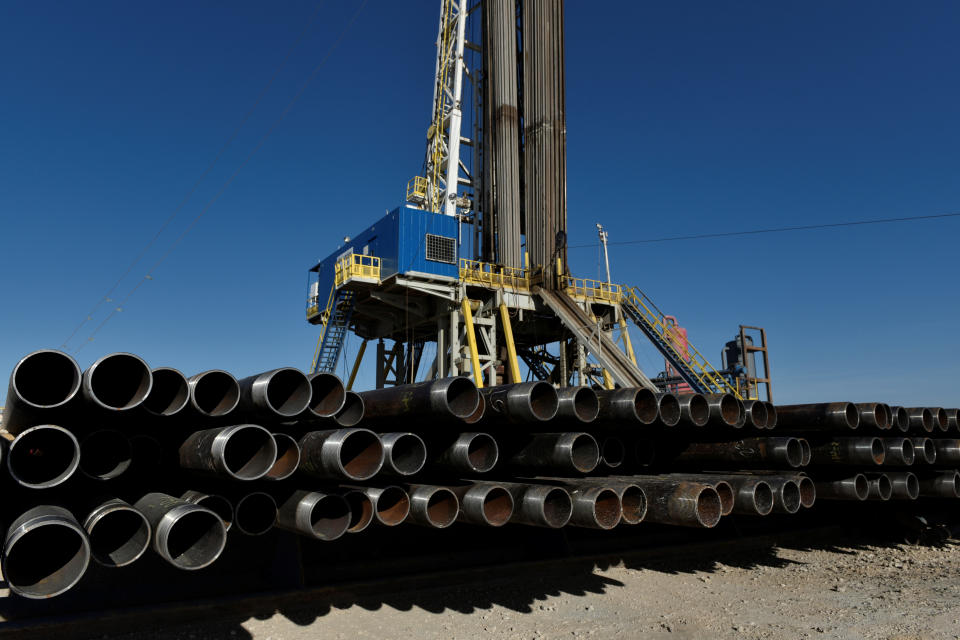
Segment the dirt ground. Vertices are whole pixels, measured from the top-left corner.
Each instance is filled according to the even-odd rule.
[[[609,566],[583,566],[575,562],[556,575],[507,575],[501,580],[452,588],[412,590],[373,597],[342,594],[339,601],[325,601],[291,610],[227,621],[118,636],[124,640],[221,640],[292,640],[348,638],[555,638],[726,639],[785,638],[915,640],[960,638],[960,544],[949,543],[941,547],[921,547],[872,545],[801,548],[797,545],[740,551],[708,559],[702,558],[630,561]]]

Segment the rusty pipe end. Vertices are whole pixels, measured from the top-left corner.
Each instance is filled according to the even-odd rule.
[[[658,417],[661,423],[669,428],[675,426],[680,422],[681,416],[681,408],[679,400],[676,395],[669,393],[658,394],[657,400],[658,402]]]
[[[622,521],[627,524],[638,524],[644,519],[647,509],[647,501],[646,494],[642,488],[634,484],[628,484],[621,487],[620,497],[622,513]]]
[[[423,469],[427,458],[427,449],[423,440],[415,434],[410,432],[380,433],[380,439],[383,447],[384,457],[383,470],[395,475],[404,476],[414,475]]]
[[[263,479],[275,481],[284,480],[293,476],[299,466],[300,460],[300,450],[297,440],[291,436],[285,433],[272,433],[274,439],[277,451],[275,462]]]
[[[733,512],[735,500],[735,495],[732,486],[727,482],[722,480],[718,480],[712,483],[715,490],[716,490],[721,503],[721,515],[724,516],[728,515]]]
[[[710,408],[706,399],[702,394],[696,393],[682,394],[677,397],[681,413],[681,418],[684,422],[697,427],[701,427],[707,424],[710,418]]]
[[[422,485],[412,485],[409,490],[410,506],[409,521],[418,524],[435,528],[445,528],[450,526],[457,518],[459,511],[459,503],[455,494],[449,489],[445,487]]]
[[[507,523],[513,514],[514,506],[513,497],[507,489],[500,485],[488,483],[477,483],[463,489],[460,499],[460,509],[457,519],[464,522],[486,526],[499,527]]]
[[[376,520],[386,526],[395,526],[400,524],[409,516],[410,502],[407,492],[400,487],[391,485],[383,488],[370,488],[364,489],[374,502]]]
[[[339,411],[335,415],[335,420],[341,427],[352,427],[360,423],[364,416],[365,411],[365,407],[363,399],[360,395],[352,391],[346,391],[344,403]]]
[[[585,423],[593,422],[599,414],[599,400],[595,391],[588,387],[582,386],[566,387],[555,390],[558,396],[558,407],[557,416],[576,420]]]
[[[307,375],[311,391],[310,401],[307,410],[312,415],[323,418],[334,417],[344,407],[347,397],[346,389],[339,377],[331,373],[313,373]]]
[[[619,494],[609,487],[597,486],[580,486],[570,492],[573,506],[569,525],[608,530],[613,528],[619,523],[622,516],[622,508]]]
[[[374,518],[375,505],[372,499],[367,493],[360,489],[351,489],[344,491],[342,495],[349,508],[350,518],[346,533],[358,533],[364,530],[373,522]]]

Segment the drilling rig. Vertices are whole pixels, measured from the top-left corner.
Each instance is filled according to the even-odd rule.
[[[723,351],[724,368],[718,370],[688,341],[685,331],[638,288],[572,275],[567,259],[566,138],[563,0],[441,0],[434,88],[422,173],[408,182],[403,203],[310,268],[307,321],[322,327],[310,371],[333,372],[341,358],[348,333],[361,339],[347,379],[352,387],[370,342],[374,342],[376,388],[456,375],[470,375],[479,387],[538,378],[558,386],[643,387],[656,391],[675,390],[733,394],[739,398],[772,400],[765,330],[744,325]],[[664,357],[664,371],[652,378],[638,367],[629,329],[633,325]]]

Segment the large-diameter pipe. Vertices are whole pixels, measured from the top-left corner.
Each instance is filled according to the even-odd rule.
[[[436,448],[440,451],[432,465],[436,469],[469,473],[485,473],[491,471],[498,461],[499,453],[497,442],[491,435],[484,433],[467,432],[458,434],[452,444],[442,443]]]
[[[477,388],[468,377],[451,377],[436,380],[367,391],[360,393],[366,408],[366,417],[372,419],[394,419],[401,416],[409,418],[419,417],[442,418],[468,418],[476,409],[479,401]]]
[[[934,440],[924,437],[912,437],[910,439],[915,451],[915,464],[935,464],[937,460],[937,448]],[[958,460],[960,460],[960,447],[958,447]]]
[[[569,522],[572,515],[573,506],[571,497],[568,491],[560,487],[548,485],[497,482],[510,492],[514,501],[514,510],[510,519],[512,523],[549,528],[561,528]]]
[[[226,497],[216,494],[208,494],[192,490],[187,490],[179,499],[196,504],[216,514],[221,520],[224,526],[224,531],[229,531],[233,525],[234,517],[234,510],[233,505]]]
[[[597,390],[600,409],[598,420],[612,428],[630,429],[637,424],[650,425],[656,421],[658,414],[658,400],[656,394],[648,389],[640,387],[629,387],[612,390]]]
[[[597,467],[600,455],[599,446],[595,438],[587,433],[567,432],[569,433],[545,433],[533,434],[523,439],[523,443],[507,460],[508,466],[517,469],[532,471],[537,473],[554,471],[560,473],[589,473]]]
[[[859,422],[860,426],[874,429],[885,430],[890,429],[892,425],[892,418],[890,408],[888,405],[881,403],[857,403],[856,406],[859,413]]]
[[[151,536],[151,528],[145,516],[123,500],[111,498],[94,508],[85,518],[83,525],[88,537],[93,559],[101,565],[109,567],[120,567],[128,565],[140,558],[149,547]]]
[[[340,493],[348,505],[350,510],[350,519],[346,533],[358,533],[366,529],[374,521],[374,514],[375,504],[372,498],[364,491],[358,488],[347,488]]]
[[[298,490],[282,501],[278,510],[276,527],[311,538],[326,541],[335,540],[347,532],[351,522],[351,512],[349,504],[342,495],[314,491]]]
[[[916,475],[910,472],[888,472],[884,474],[887,478],[891,486],[890,499],[899,500],[914,500],[918,498],[920,490],[919,481]],[[871,480],[879,476],[873,474],[868,474]]]
[[[275,464],[277,456],[277,446],[272,434],[260,425],[242,424],[195,432],[184,441],[179,450],[179,461],[182,468],[226,477],[234,480],[251,481],[264,477]]]
[[[87,434],[80,442],[80,451],[79,470],[86,476],[96,480],[108,480],[117,477],[126,472],[132,463],[133,453],[129,440],[123,433],[109,429],[101,429]]]
[[[380,439],[383,447],[384,455],[383,471],[398,476],[408,476],[416,474],[424,467],[427,457],[427,449],[423,440],[414,433],[405,432],[380,433]]]
[[[933,422],[934,431],[947,432],[949,429],[949,419],[945,409],[938,407],[929,408],[930,410]]]
[[[690,480],[703,482],[717,488],[720,481],[730,489],[732,496],[732,506],[728,512],[749,515],[767,515],[772,511],[774,504],[774,496],[770,485],[762,478],[754,475],[744,474],[674,474]],[[721,496],[721,506],[723,510],[723,497]]]
[[[7,530],[3,549],[2,568],[3,576],[11,591],[23,597],[33,599],[43,599],[60,595],[77,584],[87,569],[91,554],[87,535],[70,512],[60,506],[42,505],[28,510],[15,519]]]
[[[814,506],[816,498],[816,486],[812,479],[805,475],[798,475],[794,477],[794,481],[798,486],[800,493],[801,506],[805,508],[810,508]]]
[[[24,430],[35,425],[58,420],[64,409],[78,394],[81,384],[81,371],[75,360],[66,354],[55,350],[41,350],[30,353],[18,362],[11,373],[1,425],[12,435],[17,435]]]
[[[749,438],[732,442],[700,443],[689,443],[675,458],[676,462],[701,466],[705,464],[716,464],[724,466],[785,466],[793,468],[801,466],[803,459],[803,450],[799,439],[791,437],[762,437],[758,438]]]
[[[932,475],[919,476],[919,496],[924,497],[951,498],[960,498],[960,472],[954,470],[936,473]]]
[[[351,391],[345,391],[345,402],[339,411],[335,414],[334,419],[336,423],[343,427],[353,427],[360,423],[364,417],[366,410],[365,404],[363,399],[358,393]]]
[[[757,429],[766,429],[768,420],[766,404],[762,401],[758,400],[747,400],[743,402],[745,414],[745,426]]]
[[[766,401],[764,403],[767,414],[767,422],[766,429],[774,429],[778,424],[778,420],[779,420],[777,408],[772,402]]]
[[[238,408],[244,415],[271,418],[294,418],[308,409],[312,396],[312,387],[305,374],[296,368],[284,367],[265,372],[239,380],[240,394]]]
[[[882,465],[885,459],[885,449],[881,439],[874,437],[864,438],[837,438],[828,442],[811,446],[811,465]]]
[[[812,448],[807,439],[803,438],[797,439],[800,441],[802,452],[801,466],[806,466],[810,464],[812,460]]]
[[[960,440],[956,439],[933,439],[931,441],[935,449],[935,460],[938,465],[951,465],[960,466]]]
[[[378,436],[370,430],[358,428],[308,432],[300,439],[301,461],[300,468],[307,473],[316,477],[359,481],[368,480],[381,470],[384,460],[384,449]]]
[[[408,517],[410,506],[409,496],[406,491],[398,486],[391,485],[383,487],[353,487],[365,494],[373,502],[374,515],[378,522],[386,526],[395,526],[400,524]]]
[[[497,527],[504,525],[510,520],[514,509],[514,501],[511,493],[499,483],[477,482],[471,484],[449,487],[456,495],[459,501],[460,509],[457,517],[458,521],[484,526]]]
[[[407,521],[412,523],[434,528],[446,528],[456,521],[460,509],[458,499],[454,492],[445,487],[429,485],[409,485],[407,488],[410,501],[410,509]]]
[[[776,407],[778,427],[791,430],[818,431],[838,431],[853,430],[858,428],[860,419],[860,412],[854,404],[847,402],[788,405],[780,405]]]
[[[226,531],[220,517],[212,511],[193,503],[160,493],[148,493],[141,498],[133,506],[147,518],[154,533],[151,546],[162,558],[180,570],[197,570],[209,566],[221,555],[226,543]]]
[[[802,505],[801,493],[799,484],[793,476],[777,475],[763,476],[764,481],[768,483],[772,490],[774,499],[773,512],[779,513],[792,514],[797,513]]]
[[[165,367],[152,369],[152,388],[144,400],[142,406],[149,414],[166,417],[176,415],[188,406],[189,400],[189,387],[186,377],[177,369]]]
[[[710,417],[709,406],[706,399],[702,394],[695,393],[677,395],[681,413],[681,422],[686,425],[698,427],[706,425]]]
[[[237,407],[240,397],[240,388],[236,379],[226,371],[218,370],[210,370],[194,375],[188,379],[189,395],[189,405],[194,413],[204,417],[223,417],[229,414]]]
[[[622,514],[622,508],[619,494],[611,488],[600,485],[584,485],[577,487],[571,487],[570,492],[573,507],[569,525],[574,526],[599,529],[612,529],[620,522]]]
[[[596,392],[586,386],[563,387],[556,390],[558,398],[558,410],[556,416],[562,419],[566,419],[576,422],[589,423],[594,421],[599,414],[599,402]]]
[[[869,482],[865,474],[856,474],[850,477],[828,480],[815,480],[817,498],[823,500],[846,500],[863,501],[867,499],[869,491]]]
[[[708,394],[704,396],[708,404],[709,412],[709,416],[708,424],[718,426],[737,427],[742,425],[743,407],[736,397],[731,394],[723,393],[725,394]]]
[[[958,423],[958,416],[960,416],[960,409],[954,408],[946,408],[945,411],[947,415],[948,419],[948,429],[955,432],[960,431],[960,423]]]
[[[892,495],[892,483],[885,473],[868,475],[868,493],[867,500],[873,500],[886,501],[890,499]]]
[[[234,506],[234,514],[236,529],[245,535],[256,536],[266,534],[274,525],[277,519],[278,509],[276,502],[269,494],[262,492],[253,492],[239,497]]]
[[[909,415],[905,408],[901,406],[890,406],[891,424],[891,429],[904,433],[908,432],[910,429],[910,424]]]
[[[78,468],[80,457],[80,446],[73,434],[59,426],[51,425],[38,425],[21,431],[10,444],[6,453],[8,470],[11,477],[21,486],[32,489],[45,489],[57,486],[70,478]]]
[[[113,353],[102,357],[96,361],[84,372],[82,377],[81,392],[86,402],[92,406],[111,411],[127,411],[140,406],[150,393],[153,384],[151,370],[141,358],[129,353]]]
[[[884,438],[883,441],[885,452],[884,465],[897,466],[909,466],[914,464],[915,458],[915,451],[911,440],[906,438]]]
[[[914,432],[924,431],[928,433],[934,431],[934,418],[929,408],[923,407],[906,408],[908,419],[909,429]]]
[[[600,442],[600,464],[609,469],[614,469],[619,467],[626,461],[626,446],[621,438],[614,436],[604,436]]]
[[[671,427],[675,426],[680,422],[682,413],[679,400],[675,394],[669,393],[657,394],[658,410],[658,419],[663,426]]]
[[[293,475],[299,467],[300,459],[300,451],[298,443],[296,439],[289,435],[284,433],[272,433],[277,449],[276,461],[264,477],[265,479],[276,481],[287,479]]]
[[[722,515],[722,502],[716,490],[712,485],[703,482],[693,481],[678,477],[662,476],[631,476],[630,479],[644,490],[647,498],[647,521],[680,526],[712,528],[718,523]]]
[[[347,396],[345,388],[340,378],[334,374],[321,372],[307,375],[311,389],[311,398],[303,417],[330,418],[336,416],[344,406]]]
[[[557,415],[559,410],[559,399],[557,390],[551,385],[542,381],[533,381],[516,384],[507,384],[481,389],[486,408],[484,423],[500,423],[504,421],[512,423],[535,423],[549,421]]]

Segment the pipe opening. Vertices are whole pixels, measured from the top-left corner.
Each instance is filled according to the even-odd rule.
[[[289,417],[296,416],[306,409],[311,400],[311,386],[305,375],[298,370],[288,368],[278,370],[271,375],[267,383],[266,396],[267,402],[272,409],[282,416]]]
[[[142,360],[129,354],[112,354],[103,358],[92,366],[90,381],[90,391],[98,400],[111,409],[127,409],[141,404],[147,396],[152,386],[152,375],[150,370]]]
[[[778,418],[778,414],[776,408],[774,404],[770,402],[763,402],[764,406],[766,410],[767,418],[765,427],[768,429],[772,429],[776,426]]]
[[[711,487],[703,487],[697,497],[697,518],[701,525],[708,528],[714,527],[720,520],[722,513],[722,507],[721,500],[717,492]]]
[[[787,464],[791,467],[800,467],[803,463],[804,453],[802,443],[796,438],[789,438],[786,443],[786,456]]]
[[[893,489],[892,484],[888,476],[884,475],[881,475],[873,480],[879,496],[881,500],[888,500],[891,498]]]
[[[149,545],[151,533],[149,523],[141,513],[130,507],[118,507],[107,512],[88,526],[88,536],[92,555],[97,562],[105,566],[118,567],[130,564],[141,556]]]
[[[648,466],[654,463],[656,456],[655,442],[648,440],[638,440],[634,446],[634,456],[637,464],[641,466]]]
[[[478,473],[488,472],[493,469],[497,462],[498,458],[498,446],[496,440],[488,434],[482,433],[478,433],[473,435],[469,442],[467,451],[468,459],[473,470]]]
[[[225,530],[229,530],[233,524],[234,516],[234,509],[232,504],[225,497],[215,494],[210,495],[205,495],[195,500],[188,500],[200,506],[213,512],[222,522]]]
[[[800,444],[802,453],[801,460],[801,466],[806,466],[810,464],[812,459],[812,449],[808,441],[803,438],[799,438],[798,440]]]
[[[774,498],[772,489],[768,483],[761,481],[756,483],[753,488],[753,503],[758,514],[763,515],[767,515],[772,511],[774,504]]]
[[[914,500],[919,497],[919,489],[920,491],[919,481],[916,475],[908,473],[905,480],[908,499]]]
[[[794,481],[788,481],[783,484],[780,492],[780,496],[783,508],[786,512],[791,514],[799,511],[801,504],[801,500],[799,487]]]
[[[143,405],[148,412],[157,415],[167,416],[176,414],[185,407],[189,399],[189,388],[185,377],[178,370],[166,368],[157,368],[152,371],[153,385],[150,392],[144,400]]]
[[[449,409],[453,415],[459,418],[465,418],[469,417],[476,411],[479,400],[479,393],[475,385],[468,378],[460,377],[455,377],[446,388],[446,402]]]
[[[43,408],[57,407],[75,396],[81,384],[81,373],[74,360],[65,354],[54,351],[40,351],[27,356],[16,366],[11,377],[11,383],[16,394],[32,405]]]
[[[426,508],[426,514],[429,521],[432,525],[439,528],[443,528],[448,526],[454,522],[458,514],[459,508],[459,504],[455,494],[446,489],[437,489],[429,497]]]
[[[399,435],[393,442],[389,450],[391,465],[398,474],[405,475],[411,475],[420,471],[425,464],[427,453],[423,440],[414,434],[409,433]]]
[[[667,426],[674,426],[679,422],[681,413],[679,401],[675,395],[671,394],[665,394],[659,397],[658,408],[659,419]]]
[[[618,524],[621,518],[622,512],[621,504],[619,495],[611,489],[604,488],[598,493],[594,503],[594,515],[597,523],[601,528],[606,529],[612,528]]]
[[[349,523],[347,529],[348,532],[355,533],[364,530],[371,522],[373,518],[373,503],[369,497],[363,492],[358,490],[352,490],[344,493],[343,496],[349,508]]]
[[[907,439],[903,439],[901,453],[904,464],[909,465],[914,464],[916,455],[915,449],[911,441]]]
[[[876,465],[882,464],[885,458],[885,448],[881,439],[877,438],[873,438],[871,444],[871,455]]]
[[[800,503],[805,508],[810,508],[815,504],[816,496],[816,490],[815,483],[808,477],[799,477],[796,481],[798,486],[800,497]]]
[[[469,424],[474,424],[480,421],[483,417],[485,412],[486,402],[484,396],[478,393],[478,404],[476,410],[471,414],[463,419],[464,423]]]
[[[728,394],[723,394],[720,399],[720,410],[723,421],[727,424],[732,426],[739,423],[742,409],[736,398],[732,395]]]
[[[559,528],[565,525],[569,520],[572,514],[572,500],[567,492],[559,488],[554,488],[549,490],[543,498],[542,503],[543,515],[545,523],[552,528]]]
[[[156,468],[161,464],[162,446],[158,440],[149,436],[139,434],[130,437],[128,441],[131,447],[131,457],[132,461],[131,466],[136,473],[146,472]]]
[[[357,430],[349,433],[345,436],[339,451],[339,459],[341,466],[349,477],[356,480],[367,480],[380,470],[383,460],[383,449],[381,441],[374,433],[364,430]]]
[[[299,466],[300,458],[300,450],[296,439],[287,434],[281,433],[274,433],[272,435],[276,444],[277,453],[275,462],[268,472],[266,478],[272,480],[280,480],[285,479],[292,475]]]
[[[376,500],[376,514],[379,521],[388,526],[393,526],[401,523],[407,518],[410,508],[410,503],[408,494],[400,487],[390,486],[382,490]]]
[[[953,489],[953,493],[955,497],[960,497],[960,473],[954,473],[952,479]]]
[[[543,421],[549,420],[556,416],[559,406],[559,402],[557,394],[554,388],[550,385],[546,383],[537,383],[530,388],[529,399],[530,408],[532,412],[537,419]]]
[[[491,526],[500,526],[506,523],[513,514],[514,502],[510,493],[505,489],[501,487],[493,487],[488,490],[483,499],[483,513],[486,520]]]
[[[934,421],[932,412],[928,409],[924,408],[921,413],[921,417],[922,427],[925,431],[929,432],[933,431],[934,427]]]
[[[335,539],[347,531],[350,526],[352,517],[351,509],[346,499],[332,495],[323,495],[312,507],[309,514],[311,529],[315,537],[322,539]]]
[[[628,524],[637,524],[642,521],[646,514],[647,506],[645,492],[638,486],[632,485],[625,488],[620,496],[622,511],[622,520]]]
[[[227,440],[224,446],[223,458],[227,471],[239,480],[253,480],[261,477],[276,463],[277,449],[276,444],[271,434],[260,427],[250,425],[242,427],[234,431]]]
[[[689,412],[691,421],[697,426],[704,426],[709,420],[709,404],[705,397],[700,394],[694,394],[689,401]]]
[[[346,391],[342,382],[336,375],[324,373],[317,373],[310,378],[311,396],[309,410],[320,417],[331,417],[342,409],[346,400]]]
[[[109,430],[98,430],[87,435],[80,444],[80,452],[79,469],[85,475],[96,480],[107,480],[121,475],[130,467],[133,457],[132,447],[125,435],[117,431]]]
[[[854,489],[859,500],[866,500],[869,494],[869,482],[863,474],[857,474],[854,479]]]
[[[713,485],[719,497],[721,505],[721,515],[725,516],[730,514],[734,508],[735,496],[732,488],[727,482],[721,481]]]
[[[83,533],[76,528],[62,523],[49,521],[38,523],[6,547],[3,574],[12,591],[28,598],[45,598],[60,594],[75,585],[83,575],[89,562],[90,550]]]
[[[237,503],[235,509],[235,522],[238,530],[247,535],[255,536],[264,534],[270,530],[276,522],[277,514],[277,505],[271,496],[262,492],[254,492],[242,497]]]
[[[625,461],[626,451],[623,441],[619,438],[613,437],[608,437],[603,440],[601,447],[601,459],[604,465],[611,468],[619,467]]]
[[[571,461],[576,470],[583,473],[588,473],[597,467],[600,455],[598,444],[594,438],[588,434],[582,433],[575,436],[571,444]]]
[[[909,430],[909,415],[904,407],[897,407],[895,412],[896,416],[896,423],[895,425],[900,431],[905,432]]]
[[[766,428],[767,422],[767,411],[763,402],[759,401],[754,401],[750,408],[750,418],[753,426],[757,428]]]
[[[212,563],[220,554],[225,544],[226,532],[220,519],[213,513],[202,510],[193,510],[180,516],[170,527],[164,539],[160,542],[168,557],[176,567],[183,569],[200,569]]]
[[[949,428],[949,421],[946,412],[943,408],[933,408],[931,411],[934,428],[937,428],[941,431],[947,431]]]
[[[845,414],[847,425],[851,428],[857,428],[859,425],[859,413],[855,405],[851,403],[847,403],[845,410]]]
[[[889,405],[883,404],[879,404],[877,407],[881,414],[877,416],[878,420],[878,424],[883,429],[890,429],[892,426],[892,414]]]
[[[596,419],[599,413],[599,401],[596,393],[587,387],[579,387],[574,394],[573,404],[575,412],[579,420],[586,422],[591,422]]]
[[[934,464],[937,456],[936,446],[932,439],[925,438],[923,442],[923,457],[928,464]]]
[[[634,409],[637,416],[640,421],[645,424],[652,424],[656,419],[658,414],[659,406],[658,399],[654,393],[648,389],[638,388],[634,390]]]
[[[31,488],[47,488],[55,486],[71,477],[79,465],[80,453],[79,445],[73,435],[62,428],[50,425],[33,427],[23,432],[10,444],[7,457],[8,469],[11,475],[19,484]]]
[[[338,424],[347,427],[354,426],[360,422],[364,415],[364,404],[361,396],[351,391],[347,391],[345,395],[345,401],[342,407],[336,414],[335,418]]]
[[[223,371],[209,371],[198,375],[193,387],[193,400],[200,411],[210,416],[222,416],[231,412],[236,406],[239,401],[240,390],[239,385],[233,376]]]

